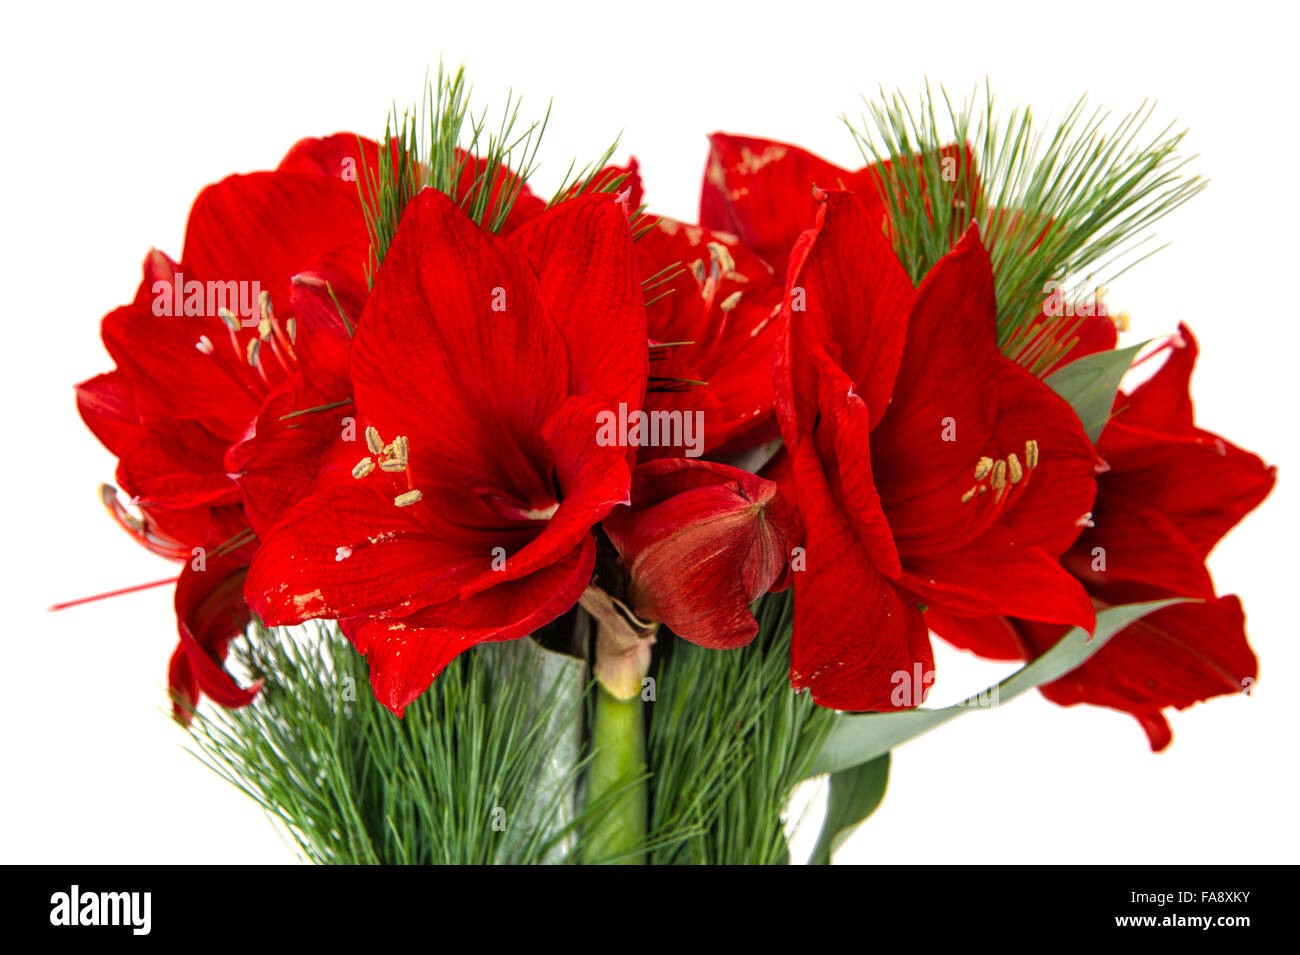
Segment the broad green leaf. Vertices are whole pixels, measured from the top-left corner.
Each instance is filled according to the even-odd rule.
[[[1115,397],[1124,374],[1128,371],[1136,354],[1150,341],[1124,348],[1087,355],[1064,366],[1045,378],[1045,383],[1070,404],[1082,422],[1090,440],[1095,444],[1110,416]]]
[[[546,725],[543,737],[550,745],[533,781],[530,798],[523,802],[522,816],[516,828],[517,836],[549,843],[550,847],[540,861],[544,864],[562,863],[575,849],[573,825],[577,816],[580,769],[583,757],[580,714],[587,681],[586,664],[581,659],[544,648],[530,637],[526,636],[515,640],[483,645],[488,666],[503,680],[513,675],[524,677],[515,685],[535,691],[535,698],[527,702],[526,709],[530,718],[545,718]]]
[[[890,765],[890,754],[884,755],[865,763],[833,773],[830,778],[826,816],[816,845],[809,860],[809,865],[829,865],[834,853],[877,808],[882,802],[887,788]]]
[[[1058,679],[1079,666],[1104,646],[1113,635],[1141,617],[1167,606],[1186,601],[1177,598],[1109,608],[1097,614],[1096,632],[1091,638],[1083,628],[1072,628],[1052,649],[999,683],[955,705],[937,709],[915,709],[891,713],[839,714],[810,774],[836,773],[881,757],[897,746],[965,713],[1003,704],[1029,690]]]

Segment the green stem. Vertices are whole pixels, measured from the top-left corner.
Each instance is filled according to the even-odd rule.
[[[588,773],[587,804],[593,807],[603,798],[612,802],[607,811],[598,812],[598,820],[586,837],[585,862],[611,860],[621,864],[646,865],[645,846],[649,805],[648,779],[646,773],[644,706],[638,695],[627,701],[619,699],[597,683],[591,740],[593,753]]]

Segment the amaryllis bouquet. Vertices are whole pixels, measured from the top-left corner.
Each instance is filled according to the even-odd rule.
[[[101,335],[116,368],[76,387],[82,419],[120,462],[103,503],[138,543],[179,563],[174,595],[178,640],[167,671],[175,712],[202,757],[264,807],[314,862],[495,862],[787,863],[793,788],[829,773],[827,812],[812,860],[820,863],[884,798],[892,748],[944,722],[1036,688],[1057,704],[1094,703],[1132,713],[1158,751],[1172,740],[1164,711],[1249,688],[1258,673],[1237,597],[1217,594],[1204,562],[1212,546],[1271,491],[1276,474],[1255,455],[1196,425],[1188,389],[1198,347],[1188,327],[1119,348],[1127,317],[1111,313],[1101,288],[1156,220],[1202,188],[1182,171],[1178,135],[1141,136],[1145,112],[1113,126],[1079,106],[1044,140],[1026,113],[952,108],[941,125],[928,93],[915,113],[897,96],[873,104],[852,132],[868,165],[842,169],[792,144],[720,133],[710,137],[697,224],[655,215],[652,171],[605,154],[545,197],[530,187],[543,126],[515,130],[516,105],[495,133],[470,114],[463,75],[440,75],[422,109],[391,120],[378,142],[349,132],[298,141],[271,170],[227,177],[198,193],[178,260],[151,249],[135,299],[105,316]],[[931,634],[988,659],[1023,661],[1023,669],[953,707],[922,706],[935,679]]]

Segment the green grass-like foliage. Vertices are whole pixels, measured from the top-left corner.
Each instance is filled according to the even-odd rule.
[[[378,169],[366,171],[358,182],[371,246],[367,277],[371,283],[393,240],[406,204],[427,186],[454,198],[474,222],[493,232],[499,232],[531,176],[536,172],[541,143],[550,115],[549,103],[542,119],[520,126],[520,101],[509,91],[496,131],[488,128],[486,108],[477,117],[470,108],[471,89],[462,67],[450,74],[440,63],[436,81],[429,81],[421,107],[408,109],[399,117],[395,108],[390,112],[380,144]],[[625,176],[602,173],[618,148],[617,138],[599,158],[580,167],[571,162],[550,204],[592,192],[614,192],[622,189]],[[639,209],[633,217],[633,230],[639,235],[653,224]]]
[[[726,652],[705,650],[678,639],[657,672],[658,699],[647,706],[650,814],[647,840],[623,856],[595,859],[583,836],[598,829],[622,798],[647,783],[647,776],[626,779],[595,804],[584,804],[581,781],[592,758],[583,739],[584,705],[594,691],[580,660],[542,652],[531,640],[482,644],[456,658],[399,719],[373,699],[364,662],[332,623],[287,630],[253,629],[231,649],[235,667],[266,681],[255,702],[241,709],[206,708],[195,714],[190,730],[195,756],[261,806],[310,862],[321,864],[535,864],[583,861],[618,862],[626,855],[647,856],[653,864],[784,864],[789,861],[782,816],[795,785],[809,774],[834,717],[789,688],[790,595],[766,596],[756,605],[761,633],[750,647]]]
[[[310,862],[340,864],[530,864],[566,861],[583,828],[609,810],[608,805],[579,807],[576,787],[586,762],[581,756],[582,697],[588,686],[582,662],[572,659],[573,670],[539,666],[536,645],[521,641],[484,644],[456,658],[399,720],[373,698],[363,661],[331,623],[291,631],[255,629],[249,642],[240,641],[233,652],[239,664],[266,682],[255,702],[242,709],[199,711],[190,727],[198,758],[254,800],[284,828]]]
[[[1005,352],[1036,372],[1051,366],[1072,344],[1076,322],[1065,322],[1049,336],[1035,335],[1030,326],[1041,311],[1048,281],[1059,282],[1081,301],[1152,253],[1150,226],[1204,189],[1206,181],[1184,171],[1191,158],[1178,154],[1185,133],[1168,126],[1153,134],[1144,133],[1156,106],[1146,103],[1113,123],[1110,113],[1079,99],[1056,126],[1046,131],[1036,127],[1030,108],[1017,108],[1004,118],[995,111],[993,94],[987,87],[981,102],[955,105],[941,87],[940,105],[927,86],[916,109],[897,91],[866,102],[859,126],[844,118],[866,160],[891,162],[877,179],[891,216],[895,248],[914,281],[919,281],[975,219],[994,266],[1000,344]],[[973,155],[973,169],[962,159],[945,164],[944,145],[968,143]]]
[[[671,829],[688,835],[651,853],[652,864],[786,864],[790,861],[782,818],[794,788],[809,772],[831,727],[834,712],[816,707],[808,694],[796,694],[789,684],[789,655],[792,619],[791,594],[787,592],[765,596],[754,606],[761,630],[753,643],[740,650],[712,651],[678,639],[657,677],[658,701],[651,704],[648,751],[652,783],[651,832]]]
[[[476,118],[469,107],[471,90],[462,67],[453,74],[446,72],[440,63],[436,81],[429,83],[421,108],[406,110],[399,119],[395,106],[388,119],[380,146],[378,171],[367,170],[359,183],[371,245],[370,282],[390,247],[406,204],[425,187],[432,187],[456,199],[475,222],[495,232],[500,229],[527,179],[536,169],[537,155],[549,114],[519,130],[519,100],[509,93],[496,131],[488,130],[485,111]],[[466,170],[479,167],[474,177],[466,179]],[[514,176],[510,175],[512,161],[518,162]]]

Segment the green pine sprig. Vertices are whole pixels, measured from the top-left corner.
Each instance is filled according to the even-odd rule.
[[[650,706],[648,754],[652,777],[651,832],[666,830],[694,835],[652,852],[652,864],[785,864],[789,861],[784,815],[795,786],[808,775],[832,724],[834,712],[815,706],[807,694],[796,694],[789,686],[789,654],[793,612],[790,591],[763,596],[754,606],[760,633],[748,647],[725,651],[711,650],[674,638],[670,655],[657,676],[658,700]]]
[[[539,669],[537,646],[526,640],[483,644],[453,660],[400,720],[376,701],[369,686],[364,662],[332,623],[291,630],[269,630],[256,626],[231,649],[236,665],[266,681],[259,696],[246,708],[199,710],[189,727],[195,756],[259,804],[311,862],[322,864],[530,864],[576,861],[582,850],[582,838],[614,810],[623,791],[616,789],[596,804],[582,804],[577,791],[589,761],[581,740],[583,701],[592,688],[580,661],[569,657],[559,671]],[[683,836],[663,831],[635,851],[646,852]]]
[[[380,146],[377,170],[366,169],[359,182],[371,248],[368,276],[371,283],[396,233],[405,205],[424,188],[432,187],[454,198],[474,221],[495,232],[500,230],[527,179],[535,172],[540,144],[550,113],[549,105],[543,118],[519,129],[520,101],[509,91],[498,127],[493,131],[487,126],[486,111],[475,117],[470,108],[471,89],[462,67],[449,74],[440,63],[436,82],[429,82],[421,108],[404,111],[399,119],[395,105],[390,114]],[[478,165],[476,176],[465,183],[466,172]]]
[[[1082,96],[1054,128],[1039,129],[1029,108],[1016,108],[1004,119],[997,114],[991,89],[957,107],[941,86],[939,103],[927,84],[915,110],[899,91],[868,101],[858,126],[844,118],[866,160],[890,164],[878,170],[877,183],[891,216],[891,233],[901,261],[916,282],[945,254],[971,221],[977,221],[994,267],[1000,346],[1036,373],[1050,367],[1072,346],[1077,323],[1061,323],[1046,340],[1033,330],[1050,282],[1059,282],[1082,301],[1159,249],[1150,248],[1152,225],[1204,189],[1207,181],[1185,171],[1192,159],[1179,153],[1185,133],[1169,125],[1152,134],[1145,132],[1156,106],[1146,102],[1114,123],[1109,111],[1090,107]],[[944,146],[968,144],[974,155],[972,164]]]

